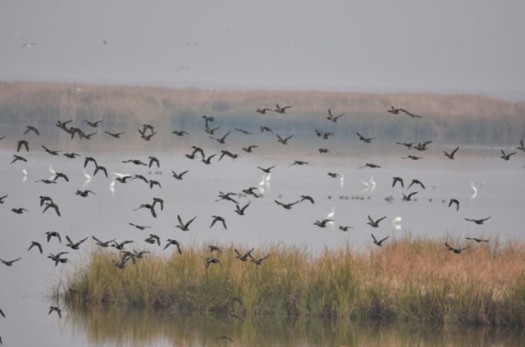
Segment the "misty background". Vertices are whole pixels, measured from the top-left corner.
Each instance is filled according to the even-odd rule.
[[[240,0],[200,1],[172,1],[102,0],[80,1],[56,0],[41,1],[31,0],[0,0],[0,81],[40,81],[111,84],[156,85],[175,87],[289,89],[305,89],[386,92],[450,92],[486,94],[513,100],[525,100],[525,2],[508,0],[495,2],[488,0],[466,1],[316,1],[306,0],[262,1]]]

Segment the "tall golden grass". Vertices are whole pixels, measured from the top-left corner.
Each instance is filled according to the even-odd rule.
[[[408,323],[511,326],[525,327],[525,245],[521,243],[501,245],[494,243],[490,245],[472,244],[464,254],[455,254],[447,250],[442,240],[429,240],[407,237],[384,246],[358,252],[347,247],[337,250],[327,250],[314,258],[304,249],[274,245],[254,250],[254,257],[271,254],[261,265],[238,260],[231,247],[224,247],[223,253],[217,256],[221,264],[212,264],[206,269],[206,259],[210,255],[205,246],[186,248],[182,254],[162,255],[149,255],[121,269],[114,265],[120,254],[109,251],[95,251],[86,265],[71,273],[65,284],[68,290],[62,295],[68,304],[81,307],[94,305],[134,307],[208,313],[213,312],[234,313],[242,317],[261,315],[323,317],[363,320],[374,319],[394,320]]]

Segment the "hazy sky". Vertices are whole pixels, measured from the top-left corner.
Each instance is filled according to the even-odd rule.
[[[525,94],[525,0],[443,0],[439,1],[405,0],[360,1],[342,0],[168,0],[164,1],[124,0],[0,0],[0,80],[32,80],[127,84],[144,84],[178,86],[325,89],[368,91],[446,91]],[[37,46],[23,47],[33,42]]]

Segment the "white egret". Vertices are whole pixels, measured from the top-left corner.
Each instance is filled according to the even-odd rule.
[[[472,194],[470,197],[471,200],[476,198],[478,193],[478,190],[474,184],[473,180],[472,182],[471,180],[470,187],[473,193]]]

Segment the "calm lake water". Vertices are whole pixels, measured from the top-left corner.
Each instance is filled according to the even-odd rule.
[[[509,161],[502,161],[499,148],[461,149],[456,160],[445,159],[440,148],[418,153],[396,147],[387,152],[358,150],[336,155],[319,155],[308,151],[274,154],[269,152],[247,154],[236,148],[243,158],[236,159],[215,157],[210,165],[184,157],[192,150],[190,144],[178,148],[155,152],[161,163],[160,168],[150,168],[121,162],[128,159],[139,159],[147,163],[149,154],[143,151],[93,151],[75,159],[53,156],[35,149],[29,153],[21,152],[29,161],[10,164],[14,150],[9,148],[0,151],[0,196],[8,195],[0,209],[0,258],[6,260],[23,258],[10,267],[0,264],[0,306],[7,318],[0,317],[0,334],[6,346],[52,345],[57,346],[131,345],[168,346],[208,346],[233,344],[216,338],[225,335],[232,338],[234,345],[287,346],[354,345],[382,346],[495,345],[522,345],[523,337],[516,331],[468,330],[423,331],[413,328],[375,325],[357,326],[342,321],[255,319],[241,322],[221,317],[200,317],[117,311],[64,312],[61,320],[54,314],[48,315],[50,290],[76,269],[86,264],[96,246],[91,236],[101,239],[134,240],[130,248],[149,250],[157,255],[174,249],[162,250],[167,238],[177,239],[183,247],[213,243],[233,244],[243,247],[260,247],[274,243],[305,248],[314,256],[323,250],[348,246],[364,252],[372,248],[371,232],[380,237],[400,238],[409,235],[451,240],[454,244],[465,244],[465,236],[488,238],[493,242],[525,241],[522,219],[525,208],[525,153],[519,152]],[[228,201],[217,201],[219,192],[239,192],[252,186],[259,187],[260,198],[243,195],[234,197],[242,205],[250,203],[244,217],[234,212],[235,205]],[[113,172],[137,174],[159,181],[162,187],[151,188],[139,179],[123,184],[116,181],[111,189]],[[65,247],[65,240],[46,242],[45,232],[54,230],[74,241],[89,237],[77,251]],[[84,171],[93,178],[88,183],[83,172],[84,158],[91,155],[108,169],[109,179],[100,174],[93,176],[94,167],[90,162]],[[164,211],[157,207],[158,217],[154,219],[147,209],[133,210],[145,203],[151,203],[154,196],[164,199]],[[38,196],[49,195],[60,208],[61,218],[52,209],[42,214]],[[35,181],[51,177],[50,168],[67,175],[70,181],[50,185]],[[46,255],[68,250],[71,264],[55,266]],[[315,203],[302,202],[287,210],[276,204],[274,199],[287,203],[298,200],[302,194],[315,198]],[[197,216],[187,233],[176,228],[177,214],[186,220]],[[335,211],[333,227],[319,228],[313,224]],[[144,241],[151,232],[160,236],[163,247],[153,246]],[[226,218],[227,230],[218,224],[210,228],[213,214]],[[387,216],[375,230],[367,225],[369,215],[374,219]],[[75,195],[76,189],[89,189],[97,194],[85,198]],[[264,173],[256,167],[274,167],[271,178],[264,180]],[[41,243],[44,249],[43,255],[35,249],[27,250],[33,240]],[[393,176],[403,177],[405,187],[392,187]],[[189,170],[182,181],[172,178],[171,170],[178,172]],[[469,222],[465,218],[479,219],[491,216],[482,226]],[[209,154],[220,153],[222,147],[211,145],[204,150]],[[452,197],[460,201],[459,211],[447,204]],[[366,162],[381,164],[379,169],[361,168]],[[416,192],[411,201],[402,201],[403,193]],[[152,227],[143,231],[130,226],[129,222]],[[19,216],[10,209],[24,207],[29,211]],[[423,155],[421,160],[402,159],[408,154]],[[329,177],[327,172],[338,172],[345,180]],[[408,186],[415,177],[426,186]],[[338,229],[341,224],[353,227],[345,233]],[[296,160],[305,160],[308,165],[290,165]]]

